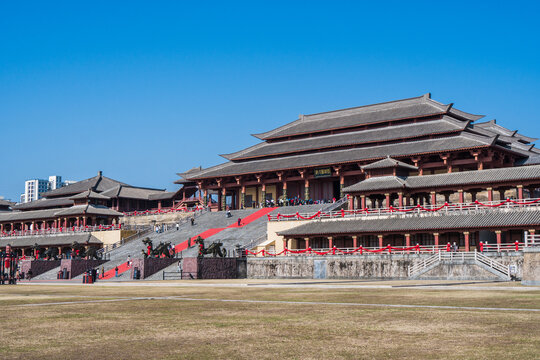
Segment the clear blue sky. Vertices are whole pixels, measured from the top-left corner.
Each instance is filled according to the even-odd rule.
[[[540,138],[538,107],[540,96],[540,39],[538,2],[425,2],[276,2],[178,2],[97,1],[85,2],[4,1],[0,5],[0,118],[1,130],[0,195],[17,201],[26,180],[58,174],[66,179],[83,180],[103,169],[104,175],[135,185],[174,189],[175,174],[199,165],[206,167],[226,161],[217,155],[235,151],[258,142],[250,134],[266,131],[295,119],[300,115],[416,96],[430,91],[435,100],[455,103],[456,108],[497,119],[500,124]]]

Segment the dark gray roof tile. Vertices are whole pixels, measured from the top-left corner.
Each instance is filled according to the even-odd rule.
[[[367,217],[362,219],[310,221],[291,229],[278,232],[278,235],[291,237],[300,236],[310,236],[340,234],[357,234],[368,233],[375,234],[380,233],[410,231],[421,231],[466,230],[489,228],[494,229],[506,227],[520,227],[531,226],[538,227],[540,223],[540,211],[535,209],[530,211],[515,211],[508,212],[496,211],[479,214],[433,215],[423,217],[417,216],[390,217],[383,219],[371,219]]]
[[[423,140],[377,146],[366,148],[360,148],[322,152],[293,156],[289,156],[273,159],[265,159],[239,163],[228,162],[189,175],[190,180],[223,176],[230,176],[242,174],[287,169],[296,169],[300,167],[315,167],[324,165],[339,164],[382,159],[387,156],[400,157],[437,152],[487,147],[492,145],[495,139],[466,133],[460,135],[438,139]]]
[[[466,129],[467,122],[458,121],[447,116],[443,116],[443,119],[434,120],[411,124],[388,126],[388,127],[315,137],[310,138],[271,143],[263,142],[243,150],[230,154],[220,155],[227,159],[232,160],[246,159],[265,156],[281,154],[288,154],[296,152],[347,146],[377,142],[384,142],[393,140],[406,138],[411,139],[434,134],[441,134],[455,132]]]

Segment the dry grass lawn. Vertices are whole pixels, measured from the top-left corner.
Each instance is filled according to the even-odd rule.
[[[540,291],[502,291],[406,289],[316,289],[232,287],[132,287],[84,286],[19,286],[0,286],[1,324],[0,358],[5,359],[229,359],[274,359],[278,358],[307,359],[371,359],[375,358],[436,359],[538,359],[540,355],[540,312],[496,311],[453,309],[358,307],[345,305],[187,301],[178,298],[34,306],[20,305],[142,297],[161,297],[170,296],[203,299],[236,299],[434,305],[540,309]]]

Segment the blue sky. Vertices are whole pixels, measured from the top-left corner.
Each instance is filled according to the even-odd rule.
[[[1,145],[0,195],[17,201],[27,179],[61,175],[66,179],[83,180],[102,170],[105,175],[134,185],[173,189],[177,173],[199,165],[206,167],[225,161],[219,154],[229,153],[257,143],[250,134],[266,131],[296,119],[300,115],[410,97],[430,92],[435,100],[454,103],[456,108],[497,119],[499,124],[540,138],[540,128],[537,106],[540,95],[540,32],[537,16],[540,12],[539,2],[406,2],[402,1],[372,2],[194,2],[111,2],[1,2],[0,7],[0,123]]]

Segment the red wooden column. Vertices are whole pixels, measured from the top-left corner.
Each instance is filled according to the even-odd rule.
[[[224,186],[221,191],[221,202],[220,207],[221,205],[221,211],[225,211],[227,206],[226,203],[226,189]]]
[[[309,189],[310,184],[308,179],[305,179],[304,186],[304,200],[306,201],[310,199],[310,187]]]
[[[0,232],[3,232],[4,230],[4,224],[2,224],[4,223],[0,224]]]
[[[488,200],[489,202],[493,201],[493,188],[491,187],[489,187],[485,190],[487,190]]]
[[[460,203],[464,203],[464,193],[462,189],[459,189],[458,191],[459,197],[459,201]]]
[[[385,193],[385,202],[386,208],[389,208],[391,204],[390,203],[390,195],[389,193]]]
[[[305,249],[308,249],[309,247],[309,238],[308,237],[304,238],[305,240]]]
[[[469,232],[464,232],[463,235],[464,233],[465,250],[466,252],[470,251],[469,240]]]
[[[517,185],[517,191],[518,199],[521,200],[523,199],[523,185]]]
[[[333,247],[333,237],[331,236],[328,237],[329,243],[329,248],[332,249]]]
[[[501,230],[497,230],[495,231],[496,237],[497,247],[499,251],[500,247],[502,240],[502,232]]]
[[[360,196],[361,200],[361,206],[362,210],[366,208],[366,200],[365,195],[362,195]]]
[[[406,247],[410,247],[410,234],[406,233],[408,234],[405,234],[405,245]],[[406,251],[409,252],[409,250]]]
[[[354,208],[354,197],[353,195],[349,195],[348,202],[348,208],[349,210],[353,210]]]
[[[433,233],[434,239],[434,243],[435,247],[438,247],[439,245],[439,233]]]
[[[356,249],[358,247],[357,242],[357,236],[355,235],[352,236],[353,242],[353,248]]]
[[[377,235],[379,243],[379,248],[383,248],[383,237],[385,236],[381,235]]]
[[[288,239],[284,238],[283,241],[283,249],[287,249],[288,248],[287,245]]]
[[[435,191],[431,191],[433,192],[430,192],[431,196],[431,205],[434,206],[437,204],[436,196],[436,192]]]
[[[398,192],[398,205],[399,207],[403,207],[403,194],[402,192]]]

